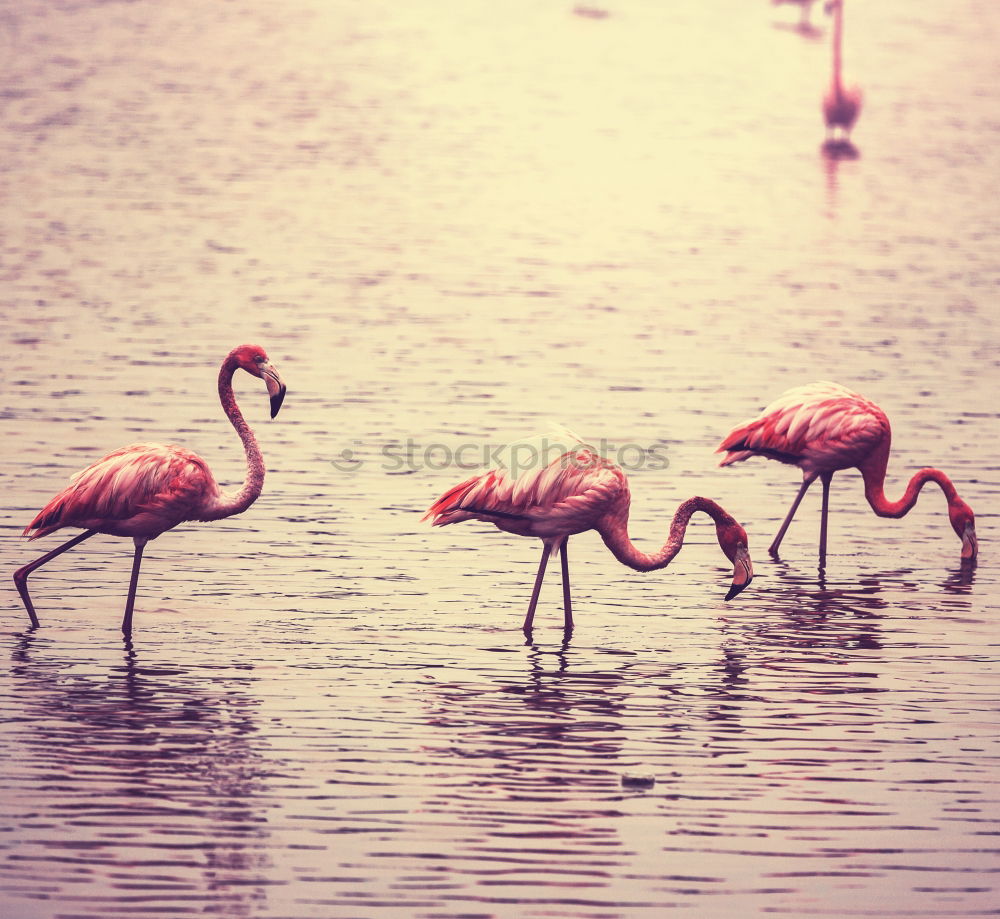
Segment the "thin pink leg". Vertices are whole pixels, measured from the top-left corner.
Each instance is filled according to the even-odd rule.
[[[563,594],[564,606],[564,631],[569,632],[573,629],[573,624],[572,608],[568,567],[568,558],[567,553],[568,537],[562,541],[560,549],[561,561]]]
[[[27,589],[27,578],[35,570],[95,534],[97,530],[87,530],[32,562],[15,571],[13,579],[27,611],[33,627],[38,627],[39,622]]]
[[[816,472],[811,474],[804,474],[803,482],[798,493],[791,506],[778,532],[774,538],[768,550],[771,555],[777,555],[778,549],[783,538],[807,490],[817,476]]]
[[[526,617],[523,626],[523,631],[529,636],[532,629],[533,620],[550,550],[548,544],[543,544],[543,549]]]
[[[143,550],[146,543],[145,539],[141,540],[136,537],[133,564],[128,595],[122,627],[122,631],[127,638],[131,635],[133,610],[138,581],[139,572]]]
[[[819,557],[819,563],[820,567],[825,567],[826,554],[827,550],[827,533],[829,502],[829,491],[833,473],[825,473],[820,476],[823,488],[822,497],[821,528],[820,534]]]

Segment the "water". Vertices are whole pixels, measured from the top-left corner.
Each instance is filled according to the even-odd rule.
[[[987,2],[849,3],[846,66],[866,93],[853,160],[824,159],[818,105],[829,67],[826,40],[794,33],[797,10],[760,3],[606,3],[607,18],[573,15],[571,3],[300,0],[279,4],[25,2],[0,8],[4,71],[0,157],[3,380],[2,567],[7,573],[58,542],[24,544],[16,534],[75,469],[132,440],[176,441],[203,454],[224,483],[242,478],[240,446],[218,407],[214,379],[223,354],[240,341],[262,342],[290,385],[284,409],[269,423],[264,388],[245,376],[236,390],[269,464],[264,496],[243,517],[179,528],[147,546],[131,644],[118,632],[131,558],[129,543],[99,536],[41,570],[31,581],[42,627],[32,632],[9,580],[2,587],[0,914],[17,919],[213,915],[277,919],[305,917],[618,917],[678,915],[978,916],[998,913],[996,498],[998,215],[991,191],[1000,167],[998,13]],[[519,632],[539,547],[478,524],[430,530],[419,515],[491,447],[545,429],[551,419],[609,445],[631,468],[634,536],[645,549],[659,545],[675,505],[693,493],[716,497],[748,527],[758,578],[734,603],[722,602],[731,571],[704,522],[668,570],[641,576],[618,565],[593,533],[570,543],[578,628],[564,639],[557,576],[546,583],[531,643]],[[727,430],[785,388],[832,377],[880,402],[894,424],[889,496],[922,464],[943,467],[977,512],[982,561],[968,572],[933,488],[903,521],[879,520],[866,509],[856,472],[835,476],[828,569],[816,571],[819,493],[808,495],[776,562],[764,551],[798,486],[797,471],[761,461],[720,470],[711,451]],[[668,465],[639,461],[655,446]]]

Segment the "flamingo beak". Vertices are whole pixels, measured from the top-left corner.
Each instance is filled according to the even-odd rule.
[[[975,531],[974,523],[970,521],[966,525],[962,534],[962,545],[961,556],[963,560],[973,560],[977,558],[978,552],[978,540]]]
[[[286,393],[286,386],[275,368],[269,362],[262,365],[261,370],[261,374],[265,382],[270,399],[270,415],[272,419],[276,416],[281,406]]]
[[[731,600],[748,587],[754,577],[752,563],[748,549],[745,545],[739,545],[734,556],[734,576],[729,590],[725,598],[726,602]]]

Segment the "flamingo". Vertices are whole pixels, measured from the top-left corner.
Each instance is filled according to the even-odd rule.
[[[890,449],[891,431],[887,416],[878,405],[836,383],[821,381],[789,389],[764,409],[760,415],[735,427],[715,451],[727,453],[719,465],[726,466],[753,456],[762,456],[800,467],[804,475],[800,490],[768,550],[774,556],[808,487],[819,477],[823,484],[822,511],[819,553],[821,566],[825,564],[830,482],[835,471],[856,467],[862,473],[866,499],[877,516],[899,518],[911,511],[925,482],[937,482],[946,497],[951,526],[962,541],[961,558],[974,561],[978,552],[974,513],[960,497],[948,475],[934,468],[922,468],[912,476],[901,499],[891,502],[883,491]]]
[[[834,25],[832,42],[833,52],[833,68],[831,84],[822,101],[822,107],[827,130],[828,143],[837,143],[837,129],[840,128],[842,135],[839,142],[845,145],[850,143],[849,138],[850,132],[860,113],[863,96],[859,86],[844,87],[842,78],[843,0],[829,0],[825,8],[827,12],[834,12]]]
[[[559,550],[561,559],[565,631],[573,629],[567,550],[568,537],[594,528],[620,563],[642,572],[665,568],[682,548],[685,532],[692,515],[700,510],[714,519],[720,548],[734,565],[733,579],[725,600],[732,599],[750,584],[753,574],[746,531],[717,502],[701,497],[691,497],[678,507],[671,523],[668,538],[661,549],[648,555],[633,545],[628,534],[630,495],[627,477],[619,466],[603,458],[573,435],[570,442],[575,444],[550,462],[541,461],[520,470],[514,462],[475,476],[446,491],[429,509],[422,520],[432,519],[432,525],[441,526],[472,519],[492,523],[501,530],[518,535],[538,537],[544,544],[523,628],[529,637],[548,558]],[[516,448],[529,442],[521,442],[507,448],[516,457]],[[546,437],[543,442],[552,443],[553,437]]]
[[[810,31],[812,27],[810,21],[810,14],[812,6],[815,0],[772,0],[772,5],[790,4],[799,6],[800,10],[800,18],[799,29],[802,31]]]
[[[14,580],[34,628],[40,625],[27,589],[27,577],[41,566],[97,533],[132,538],[135,546],[132,571],[122,628],[124,635],[131,635],[133,610],[142,554],[146,543],[186,520],[210,521],[244,512],[261,494],[265,471],[260,449],[234,398],[232,376],[240,368],[264,380],[269,396],[272,419],[277,413],[285,396],[286,386],[260,345],[246,344],[231,350],[220,367],[218,389],[222,407],[244,445],[248,471],[242,488],[233,494],[223,493],[204,460],[193,452],[172,444],[138,443],[118,449],[72,476],[70,485],[48,502],[21,534],[33,540],[65,527],[80,527],[86,531],[14,572]]]

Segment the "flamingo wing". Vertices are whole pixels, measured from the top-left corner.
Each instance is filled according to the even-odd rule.
[[[115,451],[72,476],[70,485],[52,499],[25,529],[23,534],[33,539],[67,526],[83,527],[117,535],[154,537],[184,520],[193,519],[206,500],[219,495],[219,489],[206,463],[194,453],[174,445],[134,444]]]
[[[621,470],[586,447],[578,446],[539,468],[528,469],[516,475],[507,469],[499,468],[471,478],[449,490],[431,506],[424,518],[438,526],[474,519],[492,522],[503,529],[544,538],[578,532],[591,527],[613,502],[628,494],[627,480]]]
[[[837,470],[857,465],[889,431],[888,419],[874,403],[836,383],[822,381],[788,390],[766,407],[760,415],[737,426],[722,442],[716,450],[727,454],[719,464],[724,466],[759,455],[796,465],[808,471]]]

